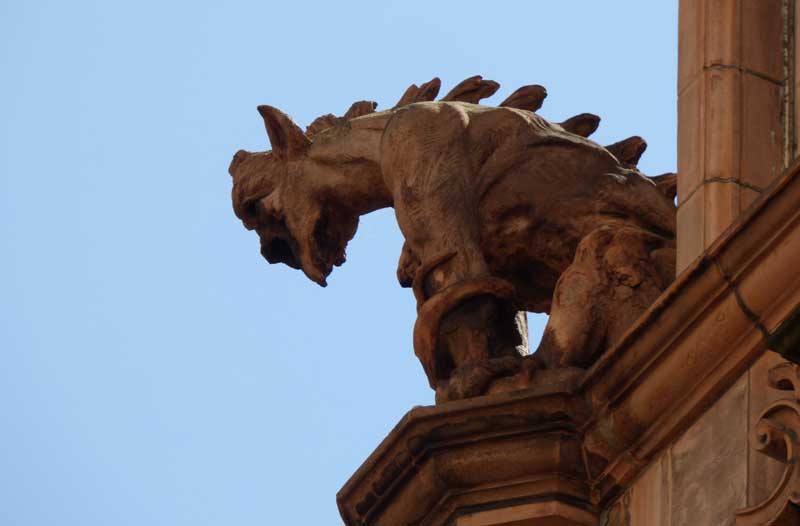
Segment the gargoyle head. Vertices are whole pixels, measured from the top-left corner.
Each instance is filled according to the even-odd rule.
[[[332,198],[336,189],[337,175],[323,163],[314,161],[308,153],[313,142],[286,114],[275,108],[265,105],[257,108],[263,118],[273,151],[253,153],[241,150],[235,154],[229,168],[233,181],[232,199],[235,212],[247,229],[256,231],[260,237],[261,253],[269,263],[284,263],[293,268],[302,269],[309,279],[323,286],[333,267],[344,263],[346,244],[354,235],[358,222],[358,214],[350,210],[338,200]]]

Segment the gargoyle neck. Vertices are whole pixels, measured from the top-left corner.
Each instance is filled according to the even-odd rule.
[[[378,209],[392,206],[392,196],[383,179],[380,168],[380,147],[383,130],[388,119],[388,111],[355,119],[344,125],[325,130],[315,137],[310,152],[311,159],[329,167],[334,175],[330,185],[330,190],[340,202],[349,204],[352,209],[362,215]]]
[[[337,175],[332,183],[330,190],[338,202],[347,204],[350,209],[361,215],[383,208],[391,207],[393,203],[392,196],[384,181],[378,164],[366,159],[359,159],[334,166]]]

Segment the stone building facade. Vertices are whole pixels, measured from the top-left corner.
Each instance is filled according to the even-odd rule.
[[[588,371],[558,370],[538,388],[479,397],[410,411],[337,495],[339,506],[347,526],[455,525],[474,526],[604,525],[613,526],[800,525],[800,371],[794,363],[800,363],[800,173],[796,74],[798,7],[794,0],[681,0],[679,27],[678,124],[678,278],[621,340]]]

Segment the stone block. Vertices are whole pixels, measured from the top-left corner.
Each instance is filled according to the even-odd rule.
[[[699,43],[704,49],[704,64],[706,68],[720,65],[727,66],[741,64],[741,45],[739,31],[741,20],[741,14],[742,0],[700,0],[696,2],[704,7],[703,27]]]
[[[678,200],[679,204],[701,184],[703,179],[704,157],[704,136],[703,115],[704,93],[705,87],[701,76],[697,81],[692,83],[678,98],[678,150],[680,154],[678,158]]]
[[[630,526],[670,526],[670,510],[669,506],[670,490],[669,478],[670,470],[669,464],[670,460],[668,455],[662,455],[662,457],[654,461],[647,470],[631,487],[629,508],[630,518]]]
[[[737,42],[741,49],[741,64],[744,69],[756,72],[777,82],[781,82],[784,77],[782,49],[783,45],[784,21],[782,0],[741,0],[741,35]]]
[[[773,182],[784,169],[782,110],[782,87],[772,82],[746,73],[742,78],[742,100],[743,132],[741,151],[742,165],[741,181],[763,189]]]
[[[702,44],[704,40],[704,2],[696,0],[679,0],[679,28],[678,41],[679,53],[678,76],[678,93],[682,92],[702,70],[704,58],[703,54],[704,48]]]
[[[741,73],[734,69],[709,69],[704,73],[703,78],[705,83],[702,121],[704,140],[704,162],[702,178],[707,181],[717,179],[738,179],[742,152],[742,128],[740,107],[742,103]]]
[[[748,441],[747,380],[744,376],[690,428],[671,448],[671,522],[673,526],[699,525],[708,526],[729,526],[734,524],[735,518],[734,512],[745,505],[746,499]]]
[[[703,235],[705,206],[704,198],[705,193],[702,185],[684,202],[679,203],[677,214],[677,272],[679,273],[684,269],[701,254],[704,248],[704,239]]]
[[[704,223],[704,234],[705,246],[707,246],[731,225],[739,215],[740,209],[740,186],[735,182],[709,182],[704,185],[705,202]]]

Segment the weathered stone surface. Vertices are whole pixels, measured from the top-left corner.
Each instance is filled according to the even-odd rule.
[[[398,525],[440,526],[447,524],[541,524],[532,520],[543,520],[542,524],[590,525],[596,523],[597,511],[590,502],[578,429],[586,417],[583,400],[574,394],[581,371],[573,371],[571,375],[543,373],[539,387],[510,393],[502,393],[430,407],[416,408],[409,412],[338,493],[337,500],[343,518],[349,526]]]
[[[397,271],[401,285],[412,287],[419,307],[413,345],[439,401],[471,397],[490,391],[496,380],[515,376],[510,385],[523,385],[535,369],[591,365],[674,279],[675,239],[674,176],[661,176],[655,182],[635,169],[647,143],[635,136],[605,147],[585,138],[596,129],[600,118],[585,112],[556,125],[534,114],[547,92],[537,84],[520,88],[496,108],[476,104],[497,91],[499,84],[475,75],[458,84],[438,102],[432,102],[440,87],[438,79],[407,89],[396,108],[377,113],[373,101],[359,101],[342,117],[322,116],[304,133],[286,114],[270,106],[259,106],[274,150],[262,153],[238,152],[231,163],[234,210],[246,226],[260,234],[262,255],[271,263],[283,263],[302,270],[309,278],[323,286],[334,267],[344,263],[346,245],[355,233],[360,216],[378,208],[393,207],[405,241]],[[550,312],[550,323],[536,358],[528,358],[517,317],[519,311]]]
[[[769,386],[769,371],[779,364],[785,362],[784,358],[775,353],[767,353],[752,366],[748,374],[748,405],[749,409],[748,424],[748,430],[753,429],[768,406],[786,394]],[[752,506],[766,500],[778,485],[781,476],[784,470],[783,464],[778,460],[767,455],[755,454],[751,453],[748,457],[748,487],[747,505]],[[749,438],[751,451],[758,445],[754,443],[754,438],[751,434]]]
[[[742,378],[695,424],[681,437],[671,450],[672,495],[671,504],[672,526],[681,526],[692,524],[715,526],[726,526],[734,524],[734,516],[731,511],[744,506],[746,501],[748,443],[747,438],[747,378]]]
[[[791,503],[776,496],[789,493],[786,485],[787,459],[783,452],[776,457],[761,453],[765,448],[761,433],[751,432],[763,423],[762,418],[769,407],[786,403],[787,390],[774,389],[775,368],[791,370],[783,358],[775,353],[766,353],[752,367],[674,443],[664,450],[613,504],[609,505],[603,513],[608,525],[647,526],[736,524],[740,526],[758,525],[763,526],[793,525],[800,508],[793,509]],[[746,494],[747,509],[742,509],[743,490]],[[778,522],[763,522],[772,517]]]
[[[792,56],[790,28],[792,3],[772,0],[681,0],[680,5],[679,28],[678,117],[678,190],[680,205],[678,225],[678,272],[682,271],[720,236],[788,164],[796,138],[790,122],[792,105],[789,93],[794,75],[789,60]],[[702,200],[702,214],[698,209]]]
[[[800,274],[796,273],[800,232],[800,161],[798,161],[698,259],[666,290],[612,349],[605,353],[587,373],[583,389],[596,414],[584,431],[584,446],[597,467],[593,489],[598,502],[612,501],[670,444],[761,357],[770,345],[790,359],[796,356],[778,335],[795,333],[785,328],[794,319],[800,305]]]
[[[628,507],[630,516],[630,526],[670,526],[670,474],[669,455],[665,455],[652,463],[644,473],[631,487]]]
[[[770,387],[781,392],[782,397],[767,406],[760,414],[750,433],[750,442],[756,455],[769,457],[778,462],[781,468],[780,475],[775,478],[773,490],[751,505],[736,512],[736,526],[794,526],[800,523],[800,420],[800,366],[787,362],[773,366],[768,372],[768,382]]]

